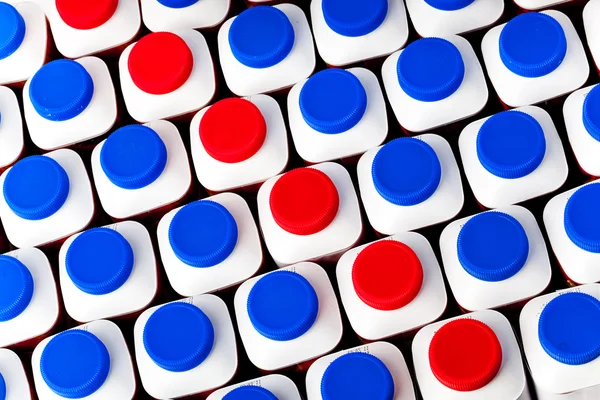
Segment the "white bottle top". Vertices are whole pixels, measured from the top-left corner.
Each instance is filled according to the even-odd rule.
[[[142,18],[145,26],[152,32],[171,31],[182,29],[202,29],[215,27],[223,21],[229,12],[231,0],[141,0],[140,4],[141,8]]]
[[[23,122],[17,98],[14,92],[10,89],[6,87],[0,86],[0,169],[7,167],[16,161],[22,154],[24,150]]]
[[[46,245],[67,237],[85,228],[91,222],[95,209],[91,184],[81,157],[74,150],[62,149],[39,156],[32,156],[24,158],[0,175],[0,184],[3,188],[4,195],[0,197],[0,216],[8,239],[15,247],[26,247]],[[32,207],[32,195],[38,201]]]
[[[360,239],[362,232],[362,223],[359,202],[350,177],[345,168],[338,164],[329,162],[297,169],[269,179],[261,187],[257,195],[258,213],[261,229],[267,248],[279,267],[303,261],[327,261],[336,262],[344,251],[352,247]],[[303,206],[308,203],[312,204],[310,208]]]
[[[425,237],[415,232],[406,232],[357,247],[345,253],[338,262],[336,272],[341,302],[353,329],[361,338],[371,341],[412,332],[421,327],[438,319],[446,309],[447,298],[441,269],[431,246]]]
[[[5,400],[31,400],[31,389],[22,363],[17,354],[10,350],[6,349],[0,349],[0,380],[3,381],[4,388]]]
[[[249,396],[259,397],[270,400],[274,398],[278,400],[301,400],[300,394],[296,386],[293,381],[284,375],[272,374],[226,387],[213,392],[206,400],[245,400]]]
[[[554,191],[561,187],[568,175],[568,166],[560,137],[550,115],[543,109],[533,106],[526,106],[507,112],[503,112],[476,121],[468,125],[462,132],[459,138],[459,148],[464,170],[468,181],[478,202],[486,208],[503,207],[528,200]]]
[[[31,77],[44,63],[46,59],[48,42],[46,20],[44,13],[38,5],[33,2],[20,2],[13,5],[5,3],[0,6],[0,13],[9,17],[3,20],[10,25],[5,27],[9,36],[1,39],[7,41],[8,46],[0,54],[0,85],[10,84],[23,82]]]
[[[136,359],[142,385],[148,394],[155,398],[175,398],[204,393],[227,384],[235,374],[238,364],[236,342],[234,330],[226,305],[221,299],[213,295],[202,295],[150,308],[142,313],[136,322],[134,329],[134,338]]]
[[[250,279],[243,283],[236,292],[234,302],[238,331],[249,359],[258,368],[264,371],[273,371],[296,365],[319,357],[333,350],[341,339],[343,327],[336,297],[326,272],[318,264],[304,262]],[[277,308],[273,307],[272,303],[278,303]]]

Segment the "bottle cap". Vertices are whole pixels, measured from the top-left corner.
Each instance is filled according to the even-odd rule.
[[[23,42],[26,31],[26,25],[23,18],[13,5],[7,4],[9,3],[0,2],[0,60],[7,58],[17,50]]]
[[[62,20],[69,26],[75,29],[86,30],[97,28],[107,22],[114,14],[119,4],[119,0],[97,0],[91,1],[69,0],[56,0],[56,8]]]
[[[242,386],[238,387],[226,394],[223,398],[223,400],[279,400],[276,396],[268,390],[262,387],[249,385],[250,386]]]
[[[13,257],[5,255],[0,255],[0,322],[8,321],[17,317],[27,308],[33,296],[34,290],[34,281],[30,271],[22,262]]]
[[[388,12],[388,0],[372,0],[368,1],[358,0],[323,0],[322,5],[323,16],[328,26],[335,32],[343,36],[352,37],[357,37],[366,35],[377,29],[384,21]]]
[[[564,227],[567,235],[575,245],[584,250],[594,253],[600,253],[600,231],[597,226],[600,226],[600,209],[598,206],[600,203],[600,183],[592,183],[576,190],[571,196],[567,202],[564,213]]]

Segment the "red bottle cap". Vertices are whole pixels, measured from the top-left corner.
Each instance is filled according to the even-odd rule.
[[[446,324],[437,331],[432,339],[429,350],[429,359],[432,372],[441,383],[450,388],[459,391],[471,391],[479,389],[485,386],[494,379],[500,368],[502,361],[502,349],[499,341],[494,331],[485,324],[477,320],[464,318],[452,321]]]
[[[70,0],[56,0],[56,8],[62,20],[69,26],[76,29],[87,30],[96,28],[104,24],[112,17],[118,6],[118,0],[96,0],[92,1]]]
[[[128,59],[128,69],[132,80],[139,89],[147,93],[157,95],[170,93],[182,86],[187,80],[192,72],[194,61],[192,53],[186,42],[182,38],[175,34],[167,32],[158,32],[149,34],[141,39],[133,46]]]
[[[393,240],[384,240],[370,244],[359,253],[353,265],[352,274],[352,279],[355,291],[360,299],[369,306],[379,310],[394,310],[403,307],[411,302],[417,295],[421,288],[423,280],[423,271],[421,263],[418,257],[410,247],[400,242]]]
[[[227,163],[235,163],[247,160],[259,151],[266,139],[266,122],[260,111],[252,102],[239,98],[230,98],[219,101],[211,106],[205,113],[200,121],[199,132],[201,141],[208,154],[216,160]]]
[[[317,233],[324,229],[335,219],[339,206],[339,195],[336,187],[330,178],[325,173],[313,168],[299,168],[286,173],[277,180],[271,191],[269,201],[271,212],[276,223],[283,229],[293,234],[300,235],[309,235]]]

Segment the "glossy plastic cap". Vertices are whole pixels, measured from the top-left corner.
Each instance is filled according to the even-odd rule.
[[[249,386],[241,386],[236,388],[225,395],[222,400],[279,400],[272,392],[262,387],[258,386],[247,385]]]
[[[367,1],[361,0],[322,0],[322,10],[325,21],[329,28],[340,35],[350,37],[357,37],[366,35],[376,30],[384,21],[388,12],[388,0],[371,0]]]
[[[600,183],[592,183],[576,190],[571,196],[567,202],[564,213],[564,227],[568,237],[575,245],[584,250],[594,253],[600,253],[600,222]]]
[[[58,13],[63,21],[72,28],[82,30],[87,30],[97,28],[106,23],[114,14],[119,4],[119,0],[95,0],[91,1],[71,0],[55,0]]]
[[[8,321],[17,317],[27,308],[30,303],[34,293],[34,281],[30,271],[22,262],[12,256],[4,255],[0,255],[0,322]]]
[[[9,3],[0,2],[0,60],[4,59],[10,56],[19,48],[23,41],[26,33],[26,25],[23,18],[13,5],[7,4]]]

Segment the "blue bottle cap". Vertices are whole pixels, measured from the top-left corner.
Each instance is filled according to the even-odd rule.
[[[444,99],[453,94],[460,86],[464,78],[465,68],[461,53],[454,44],[445,39],[437,38],[424,38],[415,41],[406,47],[401,53],[398,59],[397,68],[398,82],[403,91],[414,99],[425,102],[432,102]]]
[[[527,235],[520,222],[510,215],[500,212],[492,211],[478,214],[469,219],[460,231],[457,242],[458,259],[464,269],[472,276],[480,280],[491,282],[501,281],[510,278],[520,271],[526,262],[529,254],[529,243]]]
[[[426,200],[434,194],[441,180],[441,166],[437,155],[430,145],[421,140],[413,138],[400,138],[391,141],[379,149],[373,161],[371,173],[374,185],[378,193],[386,200],[396,205],[403,206],[410,206],[418,204]]]
[[[196,306],[188,303],[180,302],[174,302],[162,306],[155,310],[147,321],[143,333],[143,339],[144,347],[149,356],[159,367],[172,372],[182,372],[190,370],[201,364],[208,356],[212,350],[215,338],[213,325],[205,313]]]
[[[584,101],[582,116],[583,124],[587,131],[595,140],[600,141],[600,85],[596,85],[587,95]]]
[[[100,157],[100,163],[103,170],[110,181],[117,186],[124,189],[138,189],[148,186],[162,174],[167,162],[167,150],[165,144],[157,133],[149,127],[141,125],[128,125],[117,130],[107,138],[101,150]]]
[[[564,227],[568,236],[575,245],[587,251],[595,253],[600,253],[600,231],[597,226],[600,226],[600,209],[598,206],[600,203],[600,183],[594,183],[582,187],[576,190],[571,196],[567,202],[564,213]]]
[[[369,34],[378,28],[384,21],[387,15],[388,9],[388,0],[371,0],[367,1],[361,0],[322,0],[322,8],[324,19],[329,28],[340,35],[350,37],[357,37]]]
[[[568,292],[554,298],[543,308],[538,324],[538,336],[542,347],[549,356],[561,363],[571,365],[582,365],[594,360],[600,355],[600,301],[588,294],[575,292]]]
[[[11,210],[19,217],[29,220],[38,220],[46,218],[52,215],[62,207],[68,196],[70,188],[69,178],[63,167],[52,158],[45,156],[29,156],[17,162],[8,172],[3,185],[3,194],[6,202]]]
[[[260,334],[275,341],[286,341],[295,339],[301,336],[311,328],[317,318],[319,301],[316,292],[308,280],[298,273],[285,270],[270,273],[262,277],[255,283],[250,292],[247,301],[247,310],[251,323]]]
[[[567,44],[564,31],[560,23],[550,16],[542,13],[530,12],[515,17],[505,25],[501,32],[499,40],[499,47],[500,57],[504,65],[511,71],[520,76],[533,78],[544,76],[555,70],[562,62],[567,52]]]
[[[327,69],[314,75],[306,81],[300,93],[299,100],[299,106],[304,120],[310,127],[319,132],[327,134],[336,134],[344,132],[350,129],[360,122],[366,110],[367,104],[367,97],[366,92],[359,79],[348,71],[340,69]]]
[[[236,388],[228,393],[223,397],[223,400],[279,400],[276,396],[268,390],[262,387],[256,386],[241,386]]]
[[[235,219],[225,207],[218,203],[208,200],[204,200],[191,203],[181,208],[172,219],[169,229],[169,242],[176,256],[183,262],[193,267],[202,268],[211,267],[224,261],[233,251],[238,241],[238,229]]]
[[[16,51],[22,43],[24,39],[26,31],[26,26],[23,18],[14,6],[0,1],[0,60],[5,59]]]
[[[533,172],[541,163],[544,158],[546,150],[546,141],[543,129],[537,120],[528,114],[520,111],[506,111],[494,115],[485,121],[478,133],[476,143],[476,149],[478,158],[483,167],[495,176],[507,179],[514,179],[523,177]]]
[[[158,2],[164,6],[169,8],[173,8],[177,9],[184,8],[191,6],[198,2],[198,0],[157,0]]]
[[[6,398],[6,386],[5,381],[1,373],[0,374],[0,400],[5,400]]]
[[[51,62],[41,67],[30,80],[29,94],[32,105],[39,115],[50,121],[64,121],[75,117],[85,110],[90,103],[94,93],[94,83],[89,73],[82,65],[75,61],[64,59]]]
[[[427,4],[436,9],[444,11],[454,11],[462,9],[472,4],[476,0],[424,0]]]
[[[104,343],[92,333],[78,329],[74,329],[59,333],[47,343],[42,353],[40,361],[40,371],[43,379],[49,388],[58,395],[70,399],[79,399],[90,395],[97,391],[105,382],[110,370],[110,355]]]
[[[101,227],[85,231],[75,238],[69,247],[66,256],[66,272],[76,287],[87,294],[100,295],[111,293],[121,287],[128,279],[132,271],[134,263],[134,255],[131,245],[120,233],[112,229]]]
[[[228,38],[231,50],[235,58],[242,64],[252,68],[267,68],[277,64],[287,57],[294,45],[295,35],[293,27],[286,14],[277,8],[270,6],[257,6],[245,10],[234,19],[230,27]]]
[[[0,255],[0,322],[8,321],[20,315],[28,306],[33,296],[34,288],[34,283],[32,275],[26,266],[16,258],[5,255]]]
[[[384,363],[376,357],[366,353],[356,352],[346,354],[336,359],[328,366],[323,375],[321,382],[321,394],[324,400],[346,400],[359,399],[382,400],[392,400],[394,397],[394,384],[393,377]]]

